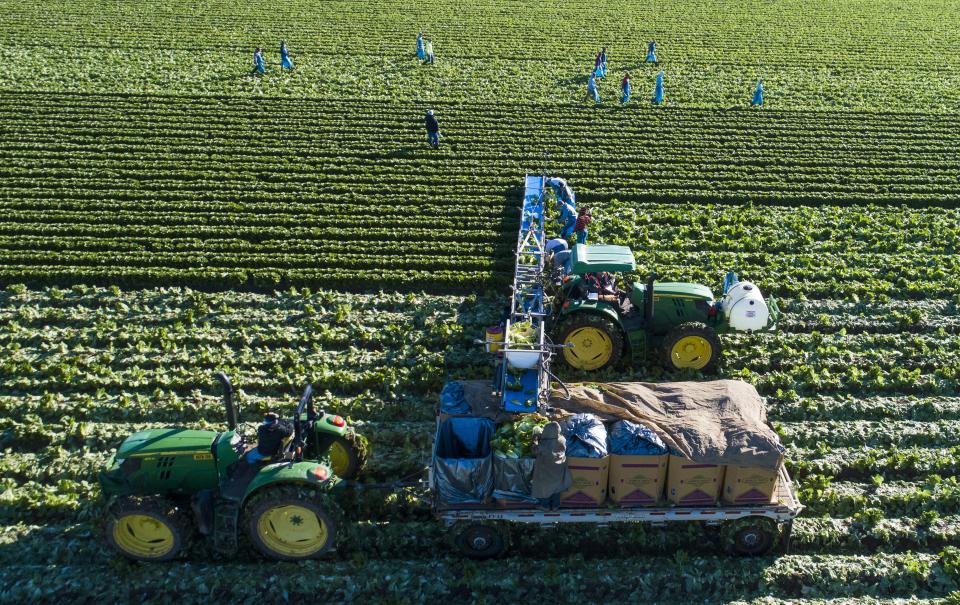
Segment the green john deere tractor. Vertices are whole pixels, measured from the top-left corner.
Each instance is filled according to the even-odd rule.
[[[257,445],[237,431],[238,411],[232,402],[233,388],[225,373],[216,375],[223,385],[228,429],[224,432],[170,428],[141,431],[126,438],[99,476],[103,493],[110,501],[105,539],[125,557],[143,561],[162,561],[174,558],[186,548],[195,532],[212,537],[215,550],[227,556],[235,552],[243,529],[253,546],[270,559],[293,561],[315,558],[329,550],[335,542],[337,511],[336,496],[345,486],[344,480],[356,477],[366,461],[366,442],[349,427],[342,417],[315,410],[312,399],[313,389],[308,384],[292,418],[294,432],[278,457],[251,464],[240,456]]]
[[[671,369],[713,370],[720,356],[721,346],[718,334],[740,331],[771,330],[781,315],[774,299],[764,300],[758,288],[752,283],[738,280],[733,272],[727,274],[720,300],[715,300],[709,287],[695,283],[655,282],[655,274],[645,283],[629,283],[626,292],[599,291],[590,283],[597,274],[634,271],[636,267],[632,251],[627,246],[577,244],[553,267],[555,277],[550,325],[554,342],[565,345],[560,356],[571,368],[588,371],[600,370],[619,362],[625,354],[636,361],[656,351],[664,367]]]

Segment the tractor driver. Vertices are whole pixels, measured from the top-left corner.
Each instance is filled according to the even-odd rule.
[[[580,297],[590,300],[596,300],[613,303],[619,302],[621,298],[621,293],[616,286],[615,279],[611,273],[607,272],[592,272],[584,275],[581,285]]]
[[[255,464],[261,460],[274,458],[281,453],[285,442],[291,437],[294,431],[290,423],[279,419],[276,413],[270,412],[265,415],[263,422],[257,429],[257,446],[246,453],[245,458],[249,464]]]

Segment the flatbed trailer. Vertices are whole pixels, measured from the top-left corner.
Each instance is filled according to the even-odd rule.
[[[785,467],[781,465],[777,484],[771,504],[750,506],[739,505],[702,507],[659,506],[645,507],[561,508],[554,511],[519,506],[475,505],[459,507],[442,505],[435,487],[431,468],[429,483],[431,489],[434,517],[451,530],[453,543],[463,555],[478,559],[494,557],[505,552],[509,544],[509,524],[520,523],[547,526],[575,523],[605,526],[614,523],[647,523],[654,527],[663,526],[669,523],[701,523],[707,527],[731,526],[727,543],[722,545],[729,552],[743,556],[760,555],[778,547],[788,550],[793,520],[799,515],[803,507],[796,495],[790,476]]]

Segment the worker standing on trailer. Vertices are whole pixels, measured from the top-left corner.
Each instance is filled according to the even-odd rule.
[[[654,92],[653,103],[659,105],[663,103],[664,97],[664,72],[661,70],[656,77],[655,91]]]
[[[656,51],[656,41],[654,40],[648,41],[647,50],[646,62],[657,64]]]
[[[752,102],[752,106],[762,106],[764,101],[763,97],[764,93],[762,77],[758,82],[753,95]]]
[[[416,52],[418,59],[422,62],[426,59],[426,54],[423,36],[422,32],[418,32],[416,40]]]
[[[265,415],[263,422],[257,430],[257,447],[249,451],[245,455],[246,461],[250,464],[254,464],[260,460],[273,458],[281,454],[284,441],[290,437],[294,431],[290,423],[280,420],[276,413],[270,412]]]
[[[427,133],[427,139],[430,145],[431,145],[435,148],[439,148],[439,124],[432,110],[428,110],[425,117],[425,125]]]
[[[258,47],[254,51],[253,60],[254,66],[251,75],[261,75],[265,74],[265,61],[263,55],[262,48]]]
[[[426,64],[434,64],[434,54],[432,38],[427,40],[425,49],[426,55]]]
[[[593,98],[594,102],[597,104],[601,103],[601,101],[597,85],[595,73],[591,73],[588,78],[586,99]]]
[[[289,51],[285,41],[281,41],[280,47],[281,63],[281,69],[293,70],[294,66],[292,61],[289,56]]]
[[[560,431],[560,425],[556,422],[549,422],[544,427],[534,446],[536,457],[533,470],[531,495],[538,499],[540,507],[544,509],[555,510],[559,508],[561,494],[572,485],[572,477],[567,466],[566,449],[566,441]]]
[[[631,94],[631,77],[629,72],[626,72],[621,82],[622,98],[622,103],[626,103],[629,102]]]
[[[587,228],[593,221],[591,210],[586,207],[580,209],[575,225],[576,241],[577,244],[585,244],[587,240],[588,236]]]

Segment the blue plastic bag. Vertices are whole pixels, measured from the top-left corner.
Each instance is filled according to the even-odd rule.
[[[445,384],[440,395],[440,411],[447,414],[456,415],[471,414],[471,409],[465,397],[463,387],[459,382],[454,381]]]
[[[490,441],[493,436],[495,425],[490,419],[471,417],[456,417],[445,420],[439,427],[434,447],[433,460],[435,484],[442,502],[449,505],[481,503],[491,496],[493,489],[493,465]]]
[[[576,414],[565,421],[563,425],[563,434],[566,440],[566,454],[571,457],[592,458],[601,458],[607,455],[608,451],[607,440],[607,432],[602,422],[595,416],[591,414]]]
[[[610,453],[621,455],[662,455],[667,453],[668,449],[659,436],[646,426],[623,420],[613,423],[609,435]]]

